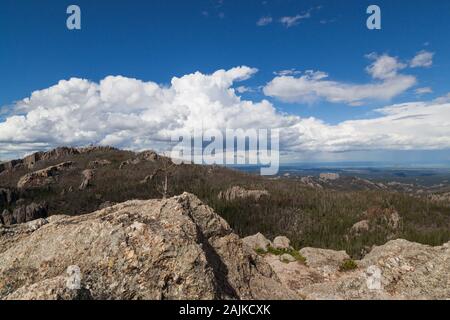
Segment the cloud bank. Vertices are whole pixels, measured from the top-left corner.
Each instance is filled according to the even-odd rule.
[[[169,86],[120,76],[108,76],[98,83],[83,79],[74,78],[61,81],[52,87],[34,92],[27,98],[15,104],[15,114],[9,114],[0,125],[0,157],[4,158],[62,145],[82,146],[92,143],[136,150],[149,149],[161,150],[174,134],[197,128],[212,129],[257,129],[280,128],[281,148],[287,152],[338,152],[360,150],[426,150],[450,148],[450,104],[448,99],[394,105],[379,109],[375,118],[347,121],[332,126],[316,118],[304,118],[279,112],[269,100],[252,101],[243,99],[235,87],[253,75],[258,70],[244,66],[227,70],[219,70],[211,74],[194,73],[172,79]],[[297,92],[291,100],[302,100],[306,97],[325,97],[330,100],[357,102],[369,97],[376,97],[374,91],[388,99],[415,80],[397,73],[401,66],[389,60],[384,67],[374,64],[368,69],[373,76],[385,80],[380,84],[357,86],[345,85],[327,80],[324,73],[312,72],[299,78],[290,77],[277,77],[265,88],[277,88],[277,81],[288,83]],[[311,89],[298,92],[299,83]]]

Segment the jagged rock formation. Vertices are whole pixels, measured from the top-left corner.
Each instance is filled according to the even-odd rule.
[[[51,166],[41,170],[35,171],[25,175],[18,181],[17,186],[20,189],[32,187],[41,187],[55,182],[55,178],[58,174],[58,173],[71,167],[73,163],[71,161],[67,161],[54,166]]]
[[[32,204],[16,207],[13,212],[5,209],[1,215],[0,220],[3,224],[7,226],[15,224],[19,224],[31,221],[36,219],[43,218],[47,217],[48,213],[48,205],[45,203],[38,204],[34,203],[30,203]]]
[[[80,154],[80,150],[76,148],[66,147],[61,147],[45,152],[39,152],[32,154],[28,156],[23,159],[23,163],[27,168],[32,169],[39,161],[46,160],[55,160],[60,159],[63,157],[76,154]]]
[[[86,215],[74,217],[54,216],[11,227],[0,227],[0,299],[235,299],[294,299],[299,297],[282,285],[267,263],[244,244],[224,220],[191,194],[185,194],[165,200],[130,201]]]
[[[232,201],[238,199],[244,199],[251,198],[257,201],[261,199],[261,198],[265,196],[269,196],[269,192],[265,190],[248,190],[239,186],[234,186],[224,191],[221,191],[218,196],[219,199],[223,199],[227,201]]]
[[[88,147],[79,148],[67,147],[60,147],[44,152],[37,152],[30,155],[22,159],[13,160],[0,164],[0,173],[7,170],[12,170],[18,167],[23,166],[29,169],[33,169],[34,167],[39,161],[58,160],[71,155],[87,154],[96,151],[101,151],[116,150],[115,148],[107,146],[90,146]]]

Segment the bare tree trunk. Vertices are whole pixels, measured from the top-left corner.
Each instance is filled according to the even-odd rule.
[[[165,177],[165,179],[163,193],[163,199],[166,199],[167,195],[168,183],[168,176],[166,172]]]

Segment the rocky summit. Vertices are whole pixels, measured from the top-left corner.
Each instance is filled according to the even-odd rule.
[[[304,248],[298,251],[290,246],[288,237],[280,236],[269,242],[261,233],[241,240],[232,230],[226,221],[192,194],[185,193],[180,196],[162,200],[134,200],[111,206],[93,213],[74,217],[56,215],[21,224],[0,227],[0,299],[219,299],[450,299],[450,242],[437,248],[401,240],[395,240],[374,248],[361,260],[353,261],[346,252],[312,248]]]
[[[53,216],[18,225],[0,227],[0,299],[295,299],[299,296],[283,285],[269,265],[250,248],[245,245],[225,221],[193,195],[185,193],[179,196],[164,200],[130,201],[89,214],[75,217]]]

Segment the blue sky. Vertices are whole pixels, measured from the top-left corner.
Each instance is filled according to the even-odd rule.
[[[119,75],[169,86],[173,76],[180,77],[199,71],[203,74],[212,74],[217,70],[245,66],[259,69],[249,79],[232,85],[245,87],[246,91],[239,94],[242,99],[257,102],[266,99],[279,111],[304,118],[313,117],[333,126],[348,120],[379,118],[375,110],[390,105],[415,101],[429,102],[444,96],[450,91],[450,42],[447,34],[450,29],[450,1],[377,1],[349,0],[343,1],[245,0],[139,1],[82,1],[9,1],[1,0],[0,5],[0,79],[0,123],[10,116],[15,102],[30,96],[33,91],[51,87],[63,79],[80,78],[97,83],[109,75]],[[361,85],[377,83],[384,80],[377,79],[366,70],[376,58],[367,58],[370,53],[392,57],[399,63],[398,74],[414,77],[415,83],[404,90],[400,90],[387,99],[365,98],[355,104],[345,98],[341,101],[332,101],[329,93],[320,94],[312,102],[299,97],[290,102],[278,92],[270,94],[262,88],[278,76],[273,73],[283,70],[296,70],[288,76],[298,79],[308,70],[325,72],[334,84]],[[69,4],[79,4],[82,14],[82,31],[69,31],[65,26],[67,16],[66,9]],[[366,8],[371,4],[378,4],[382,13],[382,30],[367,30],[366,25]],[[433,53],[431,66],[410,67],[412,59],[421,52]],[[302,16],[295,25],[289,26],[280,22],[283,17],[294,17]],[[0,142],[9,148],[8,155],[13,153],[11,145],[19,143],[0,138]],[[437,152],[447,160],[444,143]],[[269,23],[263,26],[257,24],[262,17]],[[417,88],[427,88],[424,94],[417,94]],[[406,149],[424,149],[423,145],[418,147],[410,146]],[[41,142],[36,140],[25,143]]]

